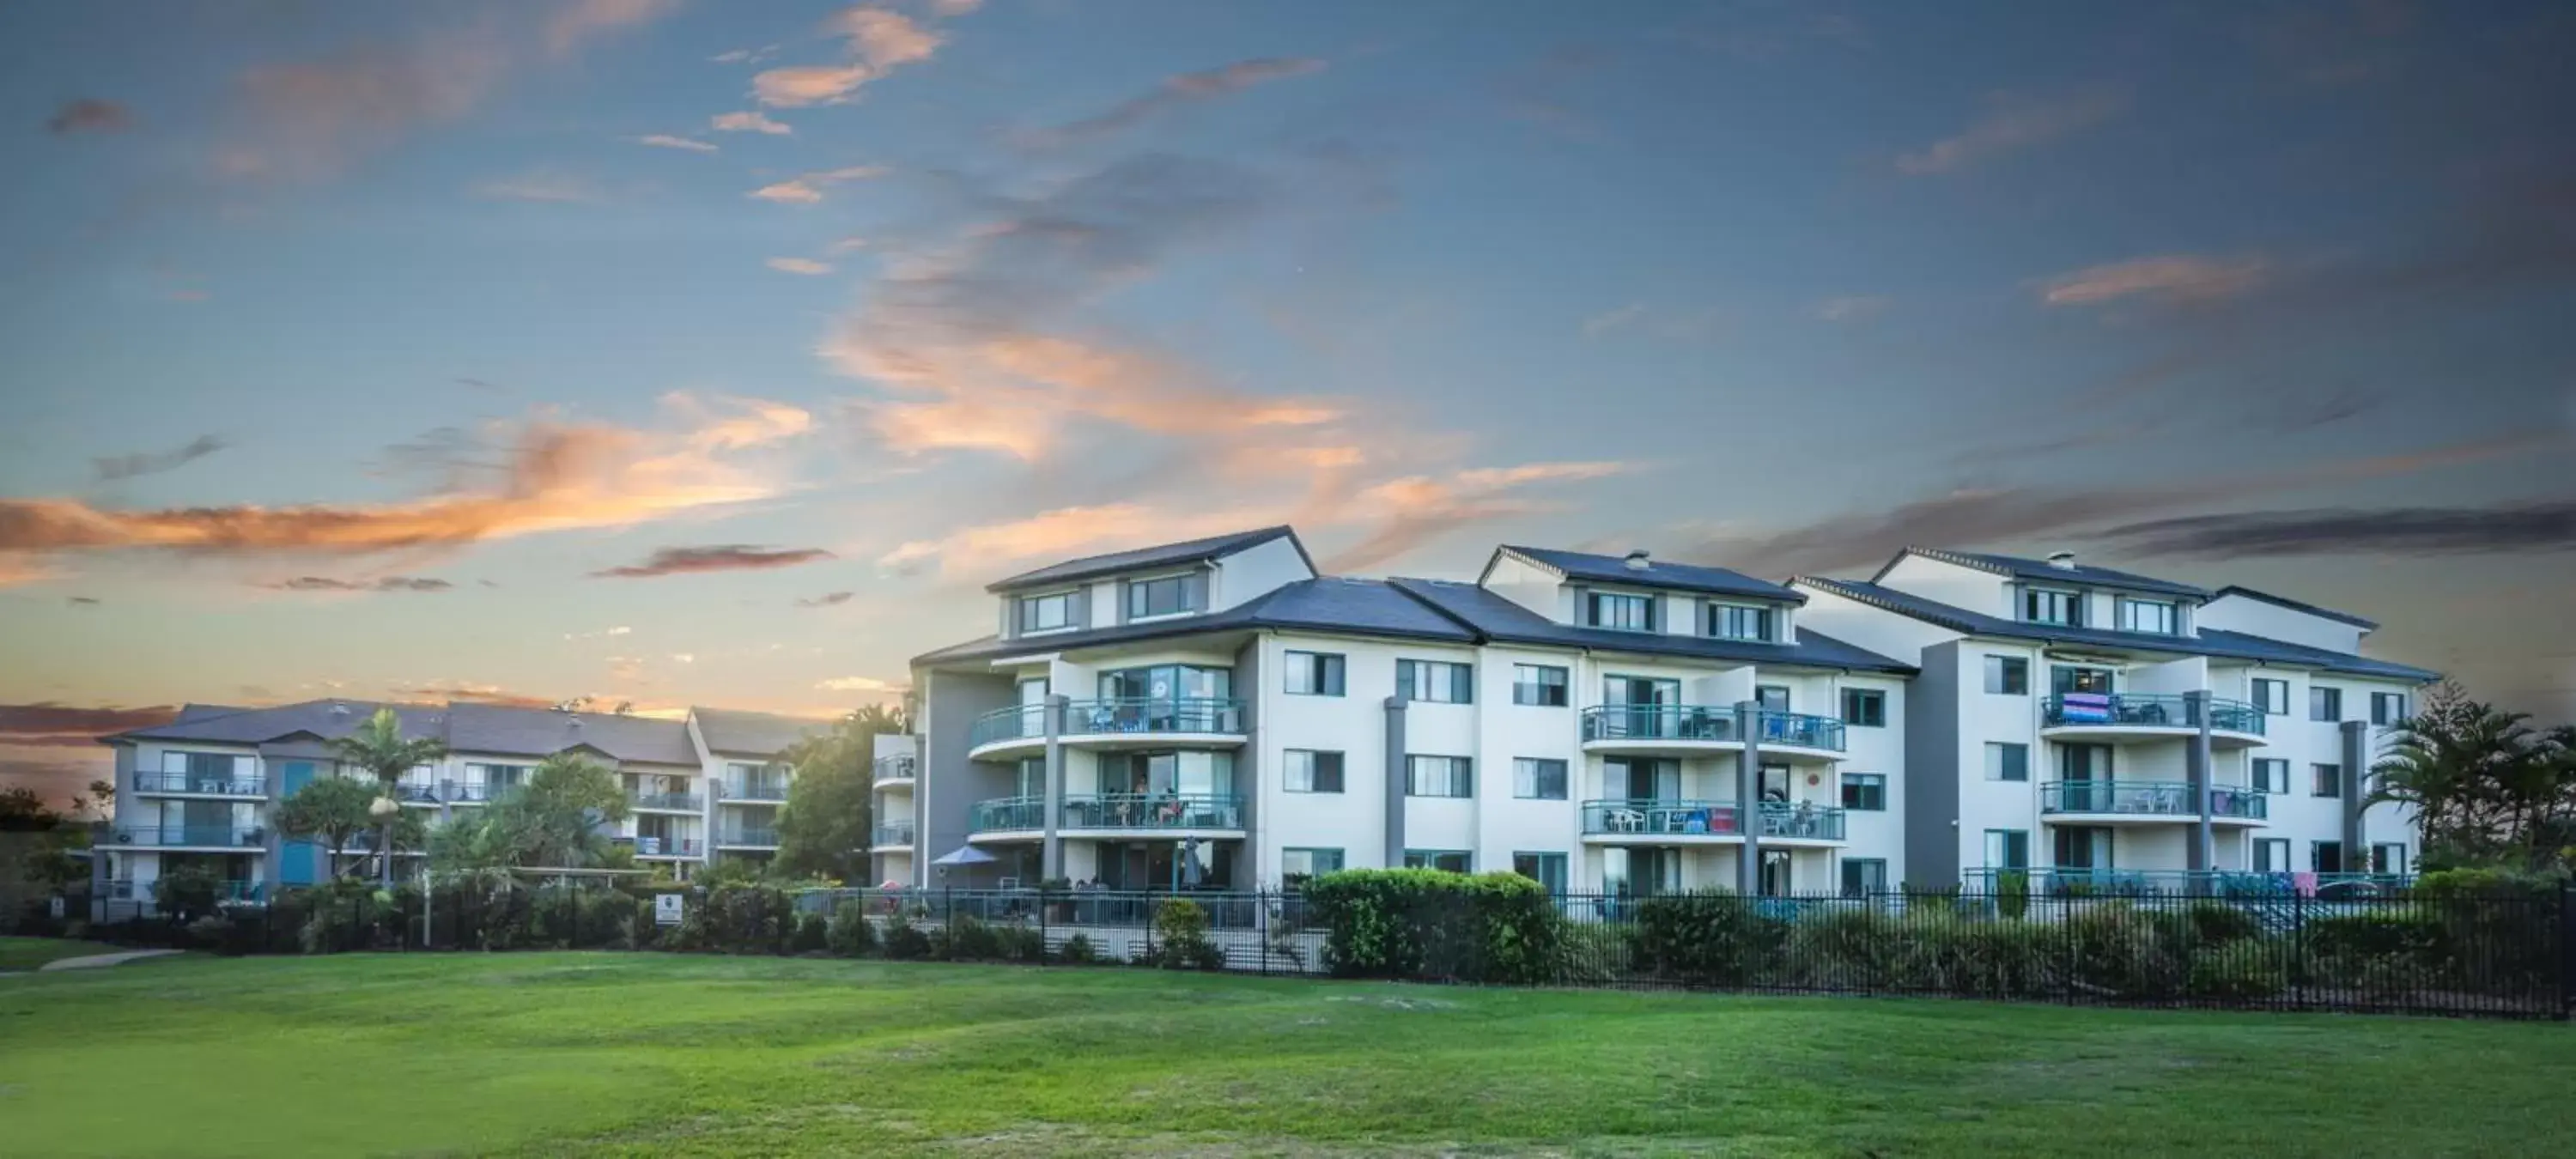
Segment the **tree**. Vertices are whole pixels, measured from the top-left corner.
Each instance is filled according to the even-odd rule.
[[[47,805],[44,797],[32,788],[20,785],[0,787],[0,831],[51,831],[67,819],[54,811]]]
[[[2393,801],[2412,807],[2425,836],[2427,859],[2464,865],[2507,865],[2541,870],[2563,859],[2568,832],[2576,827],[2576,729],[2564,726],[2541,735],[2527,726],[2528,717],[2470,699],[2458,685],[2446,682],[2428,691],[2417,714],[2400,724],[2373,769],[2376,782],[2369,801]]]
[[[351,735],[329,742],[344,763],[360,768],[376,777],[382,798],[392,801],[399,779],[414,768],[438,761],[447,754],[443,743],[433,738],[404,738],[399,716],[389,707],[381,708]],[[388,888],[392,885],[393,831],[400,814],[396,811],[382,811],[379,822],[380,834],[381,884]]]
[[[628,814],[627,800],[614,772],[576,755],[556,755],[541,762],[525,781],[482,809],[462,814],[440,830],[430,845],[433,868],[445,873],[506,868],[618,868],[632,858],[605,832],[604,824],[623,820]]]
[[[371,812],[379,791],[368,783],[344,777],[317,777],[279,803],[272,820],[284,837],[316,841],[325,848],[332,876],[338,877],[364,860],[354,858],[344,868],[339,851],[350,847],[358,834],[385,827],[393,849],[419,848],[427,828],[414,811],[408,810],[384,827]]]
[[[796,769],[779,820],[781,846],[774,869],[785,876],[818,875],[845,882],[864,879],[868,868],[873,816],[871,761],[875,736],[900,733],[907,729],[901,711],[871,705],[840,720],[830,732],[805,740],[785,754]]]
[[[214,870],[200,864],[182,864],[166,868],[154,882],[154,899],[156,907],[163,916],[183,922],[212,913],[216,906],[222,882]]]

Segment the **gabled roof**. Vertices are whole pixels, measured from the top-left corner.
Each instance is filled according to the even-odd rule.
[[[174,723],[188,723],[218,716],[231,715],[256,710],[251,707],[193,703],[184,704]]]
[[[1175,566],[1206,561],[1283,537],[1291,541],[1312,572],[1313,561],[1290,527],[1283,525],[1176,543],[1153,546],[1071,560],[1015,575],[988,585],[987,591],[1000,593],[1078,581],[1142,569]]]
[[[2377,630],[2381,625],[2362,617],[2314,605],[2241,586],[2232,585],[2218,589],[2213,598],[2237,596],[2349,625],[2367,631]]]
[[[695,765],[699,763],[682,721],[610,714],[557,711],[459,702],[450,705],[446,743],[452,752],[543,757],[585,746],[621,763]]]
[[[224,706],[191,705],[179,718],[167,724],[131,730],[101,739],[111,742],[134,740],[172,740],[245,746],[253,746],[302,734],[328,740],[348,736],[383,707],[394,707],[407,737],[444,737],[446,709],[438,706],[397,704],[387,705],[363,701],[322,699],[264,708],[217,711]]]
[[[1792,581],[1967,635],[2237,659],[2400,680],[2429,681],[2441,678],[2439,673],[2408,665],[2299,645],[2248,634],[2201,628],[2195,638],[2102,629],[2034,624],[1990,616],[1872,583],[1801,575]]]
[[[1326,577],[1291,582],[1244,604],[1206,615],[1177,617],[1145,623],[1007,639],[990,636],[916,656],[911,664],[970,663],[1003,657],[1207,633],[1272,628],[1471,643],[1475,633],[1382,581]]]
[[[746,711],[692,707],[691,713],[710,751],[718,754],[736,756],[772,757],[808,738],[830,731],[835,722]]]
[[[1397,578],[1388,583],[1474,629],[1481,640],[1719,660],[1909,674],[1915,667],[1813,631],[1800,629],[1796,643],[1762,643],[1667,633],[1621,631],[1559,624],[1484,587],[1466,583]]]
[[[1912,554],[2009,577],[2119,588],[2134,591],[2207,599],[2212,593],[2192,585],[2083,564],[2062,568],[2042,560],[1988,553],[1965,552],[1909,546],[1872,578],[1881,580],[1905,555]]]
[[[1497,549],[1496,558],[1509,554],[1577,581],[1677,591],[1725,595],[1789,603],[1803,602],[1804,597],[1785,587],[1727,569],[1651,560],[1642,568],[1630,568],[1622,557],[1505,544]],[[1493,564],[1490,559],[1484,575],[1490,576]]]

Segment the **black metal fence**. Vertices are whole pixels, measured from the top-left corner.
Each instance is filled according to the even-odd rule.
[[[685,949],[740,953],[843,953],[956,960],[1133,964],[1292,975],[1386,977],[1415,981],[1858,995],[1942,996],[2084,1005],[2375,1012],[2564,1020],[2576,1002],[2576,890],[2469,896],[2407,892],[2345,898],[2148,896],[2119,898],[1998,893],[1787,897],[1556,895],[1505,927],[1461,897],[1431,896],[1404,913],[1369,915],[1363,924],[1437,947],[1437,952],[1371,957],[1350,946],[1352,923],[1294,892],[1164,894],[1090,890],[676,890],[680,921],[651,892],[549,887],[287,894],[262,905],[223,905],[217,923],[156,916],[92,927],[91,938],[242,953],[553,949]]]

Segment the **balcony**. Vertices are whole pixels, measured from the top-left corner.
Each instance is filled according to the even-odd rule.
[[[1605,705],[1585,709],[1580,717],[1581,739],[1587,751],[1680,756],[1742,751],[1745,737],[1738,728],[1734,708],[1680,705]],[[1761,709],[1754,714],[1753,735],[1768,755],[1776,748],[1781,756],[1838,759],[1844,748],[1843,721],[1833,718]]]
[[[1964,872],[1965,889],[1972,894],[2009,893],[2021,890],[2033,896],[2068,897],[2131,897],[2204,896],[2238,900],[2355,899],[2401,894],[2412,885],[2413,875],[2374,873],[2144,870],[2096,867],[2056,867],[2017,869],[1975,868]]]
[[[435,805],[441,802],[437,785],[431,784],[404,782],[393,785],[393,797],[404,804]]]
[[[1764,709],[1754,713],[1757,738],[1766,754],[1774,750],[1783,750],[1789,755],[1798,755],[1794,750],[1807,750],[1816,754],[1838,757],[1845,749],[1845,724],[1838,718]]]
[[[105,883],[104,899],[108,900],[149,902],[155,900],[157,882],[138,882],[130,880],[112,880]],[[264,897],[266,883],[241,880],[227,880],[217,883],[216,899],[220,902],[244,903],[261,901]]]
[[[1067,796],[1059,820],[1059,831],[1092,830],[1111,831],[1240,833],[1244,829],[1240,799],[1231,793],[1189,794],[1120,793]]]
[[[2083,780],[2050,781],[2041,785],[2041,812],[2045,815],[2082,815],[2089,820],[2109,823],[2188,822],[2196,820],[2200,811],[2188,782]],[[2210,787],[2212,821],[2228,823],[2257,823],[2268,819],[2268,795],[2241,787],[2220,785]]]
[[[728,802],[761,803],[771,803],[784,802],[788,797],[788,784],[782,782],[754,782],[726,783],[721,787],[720,800]]]
[[[683,793],[636,794],[632,799],[632,807],[637,811],[698,813],[703,811],[704,798],[695,794]]]
[[[2189,737],[2199,733],[2200,719],[2192,699],[2183,695],[2114,693],[2059,693],[2043,701],[2042,735],[2049,739],[2116,744]],[[2213,747],[2241,748],[2260,743],[2266,728],[2266,717],[2257,707],[2243,702],[2213,698],[2208,701]]]
[[[716,842],[720,848],[775,848],[780,844],[779,833],[775,827],[744,827],[721,833]]]
[[[183,825],[147,826],[120,827],[114,832],[116,844],[165,848],[252,849],[262,847],[265,835],[264,828],[251,826],[215,825]]]
[[[918,763],[917,758],[911,755],[898,755],[878,759],[872,762],[873,787],[879,789],[898,787],[908,787],[916,781]]]
[[[889,824],[876,826],[872,833],[872,848],[882,852],[896,848],[909,849],[915,844],[915,828],[909,824]]]
[[[638,835],[633,841],[635,855],[639,857],[692,858],[703,856],[703,843],[697,838],[679,838],[649,835]]]
[[[243,777],[228,775],[198,775],[181,772],[137,772],[134,778],[134,792],[139,795],[173,795],[244,798],[264,798],[266,794],[265,780],[259,776]]]
[[[1230,698],[1124,698],[1070,701],[1064,707],[1057,732],[1062,743],[1089,748],[1110,748],[1189,744],[1231,747],[1241,743],[1246,733],[1242,700]],[[970,728],[970,756],[980,759],[1022,755],[1044,743],[1049,707],[1044,705],[1015,705],[983,714]]]
[[[970,811],[970,831],[977,834],[1000,831],[1038,831],[1044,828],[1044,799],[1035,795],[978,801]]]
[[[1611,843],[1657,844],[1726,843],[1741,841],[1744,828],[1743,812],[1735,802],[1674,799],[1614,799],[1585,801],[1581,808],[1582,833],[1588,838],[1610,839]],[[1754,811],[1758,840],[1835,843],[1845,840],[1845,811],[1839,807],[1804,803],[1764,802]]]

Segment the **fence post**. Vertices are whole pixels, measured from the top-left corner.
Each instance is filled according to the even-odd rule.
[[[2305,995],[2305,983],[2310,966],[2306,938],[2306,898],[2293,885],[2292,892],[2293,937],[2292,978],[2294,1008],[2303,1008],[2307,1005]]]
[[[953,886],[943,886],[943,904],[944,914],[942,931],[942,941],[946,944],[950,961],[955,961],[957,957],[955,930],[956,917]]]
[[[2559,1003],[2554,1015],[2556,1021],[2570,1020],[2571,1007],[2576,1007],[2576,881],[2563,885],[2559,897],[2559,934],[2558,961]]]
[[[1271,947],[1270,905],[1273,897],[1267,890],[1260,890],[1255,893],[1256,918],[1257,958],[1261,974],[1267,976]]]

